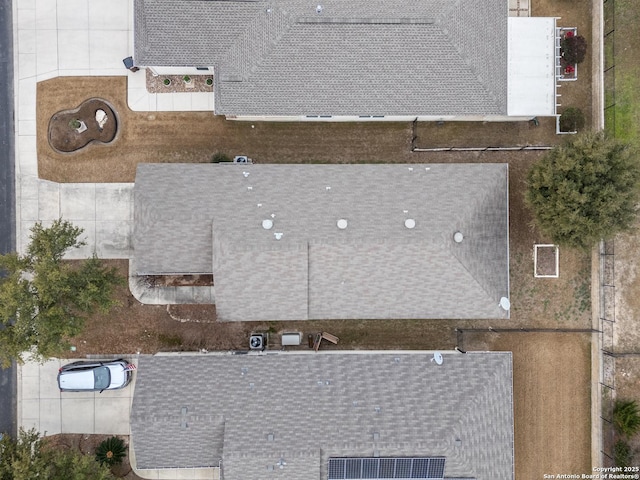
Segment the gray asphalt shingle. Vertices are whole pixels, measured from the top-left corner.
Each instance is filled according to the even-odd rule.
[[[235,1],[135,0],[135,62],[145,66],[213,66],[215,70],[215,113],[230,115],[383,115],[507,115],[507,30],[508,6],[506,0],[405,0],[394,2],[359,0],[345,1],[274,0]],[[320,14],[316,10],[319,3],[323,9]]]
[[[513,417],[511,352],[445,353],[443,365],[437,366],[428,352],[384,352],[274,353],[260,355],[144,356],[140,358],[131,417],[132,444],[135,451],[138,468],[181,468],[222,465],[225,480],[326,478],[328,458],[332,456],[446,456],[445,476],[483,480],[507,480],[513,478]],[[281,458],[287,463],[283,470],[275,466]]]
[[[213,273],[217,313],[219,320],[292,320],[346,318],[506,318],[509,314],[497,306],[502,296],[509,297],[507,178],[507,164],[319,165],[139,164],[134,192],[134,254],[138,275]],[[346,219],[349,225],[343,231],[336,226],[339,219]],[[261,227],[263,220],[271,220],[274,228],[267,230]],[[461,244],[454,241],[456,231],[465,235]],[[405,219],[415,220],[414,229],[405,228]]]

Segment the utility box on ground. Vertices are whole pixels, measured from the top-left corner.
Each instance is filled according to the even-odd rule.
[[[282,346],[300,346],[302,339],[302,334],[298,332],[291,332],[287,333],[282,333]]]

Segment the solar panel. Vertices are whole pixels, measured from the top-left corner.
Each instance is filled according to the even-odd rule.
[[[328,480],[345,480],[349,479],[368,480],[413,479],[424,480],[443,480],[444,476],[445,458],[441,457],[330,457],[328,467]]]

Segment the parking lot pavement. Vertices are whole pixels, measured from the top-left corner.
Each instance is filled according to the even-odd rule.
[[[18,367],[18,426],[27,430],[34,428],[43,435],[51,435],[59,433],[72,433],[126,435],[130,434],[129,421],[136,377],[135,371],[131,384],[120,390],[97,392],[60,392],[57,383],[57,374],[60,367],[75,360],[52,359],[43,364],[27,361]],[[132,363],[137,364],[137,359],[128,359]]]

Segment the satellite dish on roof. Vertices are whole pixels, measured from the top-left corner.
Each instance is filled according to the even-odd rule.
[[[499,306],[506,311],[509,311],[510,309],[510,300],[506,297],[502,297],[500,300]]]
[[[443,363],[443,358],[442,354],[438,351],[436,351],[435,353],[434,351],[433,358],[430,360],[435,362],[437,365],[442,365]]]

